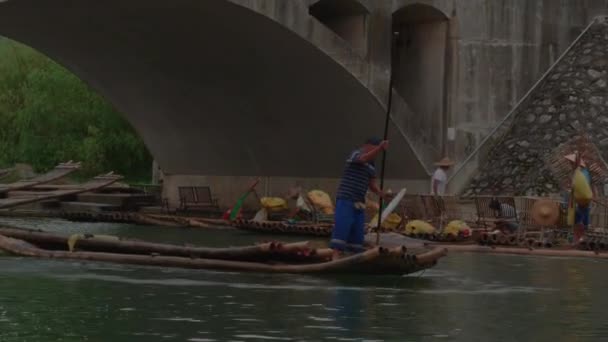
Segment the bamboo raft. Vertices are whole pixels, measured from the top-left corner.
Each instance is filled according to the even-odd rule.
[[[265,233],[276,233],[298,235],[308,235],[324,237],[330,236],[333,228],[333,224],[317,224],[313,223],[303,224],[301,223],[293,224],[281,221],[258,221],[239,219],[232,223],[235,228],[251,231]]]
[[[446,243],[469,243],[474,241],[474,238],[471,236],[465,237],[461,235],[446,234],[440,233],[424,233],[408,234],[402,231],[397,229],[393,229],[381,228],[380,231],[382,233],[394,233],[398,234],[414,239]],[[369,231],[375,232],[376,228]]]
[[[598,252],[604,251],[608,251],[608,236],[604,233],[598,233],[588,232],[583,239],[573,246],[569,241],[569,230],[556,230],[547,232],[542,237],[540,232],[532,232],[519,236],[516,234],[508,234],[499,233],[495,234],[485,233],[480,234],[477,243],[482,246],[514,247],[535,248],[552,248],[563,249],[567,246],[570,249],[575,249]]]
[[[331,261],[331,250],[312,248],[308,242],[285,244],[273,242],[243,247],[213,248],[181,246],[85,235],[74,238],[36,231],[10,228],[0,228],[0,250],[15,255],[28,257],[73,260],[94,261],[153,266],[252,272],[277,273],[342,274],[346,273],[369,274],[387,274],[402,275],[433,267],[446,253],[445,248],[425,248],[412,253],[405,247],[390,248],[374,247],[362,253]],[[77,247],[77,251],[70,251],[70,242]]]
[[[330,237],[333,228],[333,224],[329,224],[301,223],[293,224],[281,221],[257,221],[240,219],[232,222],[233,227],[244,230],[262,233],[302,235],[306,235],[324,237]],[[473,242],[473,238],[440,233],[428,234],[406,234],[400,230],[381,228],[380,233],[396,233],[410,238],[447,243],[469,243]],[[366,232],[376,232],[376,229],[372,229],[366,225]]]
[[[198,228],[212,228],[216,229],[223,228],[233,228],[230,222],[222,219],[216,219],[196,217],[170,215],[141,213],[137,212],[115,211],[103,211],[99,212],[89,211],[63,211],[56,216],[69,220],[79,222],[103,222],[126,223],[152,225],[161,227]]]
[[[42,192],[32,192],[29,194],[23,194],[19,196],[4,198],[0,198],[0,209],[3,209],[46,200],[93,191],[99,189],[114,183],[123,177],[109,173],[108,174],[100,175],[76,188],[61,190]],[[0,193],[2,190],[0,187]]]
[[[484,233],[480,234],[475,244],[447,244],[427,243],[427,245],[439,245],[445,247],[450,251],[492,254],[503,254],[537,256],[562,257],[578,257],[608,259],[608,237],[602,235],[591,233],[587,234],[584,239],[575,244],[568,242],[567,230],[559,230],[546,232],[534,231],[522,234]]]
[[[60,179],[79,169],[81,165],[80,163],[75,163],[70,161],[68,162],[59,164],[52,170],[44,174],[34,177],[30,179],[22,180],[13,183],[7,184],[0,184],[0,194],[5,194],[12,191],[23,189],[30,188],[34,186],[43,184],[48,183]]]
[[[536,256],[561,257],[566,257],[608,259],[608,253],[602,253],[598,251],[593,251],[579,250],[574,247],[544,248],[534,249],[535,248],[513,247],[492,246],[470,245],[440,245],[450,252],[482,253],[485,254],[506,254],[513,255]]]
[[[198,217],[183,216],[171,215],[153,214],[135,213],[132,222],[140,224],[146,224],[162,226],[175,227],[202,228],[211,228],[209,227],[218,228],[227,227],[232,228],[230,222],[222,219],[218,219]]]

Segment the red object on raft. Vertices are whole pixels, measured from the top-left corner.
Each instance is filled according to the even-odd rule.
[[[226,221],[230,221],[230,217],[232,210],[233,209],[229,209],[222,215],[222,219]],[[243,218],[242,214],[239,209],[239,212],[237,216],[237,219],[241,219]]]

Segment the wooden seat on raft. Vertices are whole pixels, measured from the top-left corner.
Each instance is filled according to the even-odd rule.
[[[430,195],[419,195],[424,206],[425,210],[425,220],[433,224],[436,228],[441,229],[451,221],[458,219],[462,219],[462,212],[459,208],[456,196],[440,196]]]
[[[532,213],[534,205],[538,200],[543,198],[526,196],[517,198],[516,203],[516,210],[518,217],[519,228],[518,231],[518,236],[523,237],[528,237],[535,236],[539,241],[545,239],[545,229],[549,228],[553,229],[558,227],[558,224],[551,226],[540,226],[533,218]]]
[[[218,199],[213,197],[210,187],[206,186],[190,186],[184,187],[182,186],[178,188],[180,203],[180,210],[184,211],[195,210],[210,210],[219,212]]]
[[[312,222],[315,223],[332,223],[333,225],[334,219],[334,214],[327,214],[323,212],[323,209],[313,203],[308,197],[309,196],[304,196],[303,198],[306,203],[312,211],[311,210]]]
[[[400,212],[405,221],[416,220],[426,220],[426,212],[424,204],[420,195],[410,194],[405,194],[398,207],[398,212]]]
[[[488,229],[493,229],[496,225],[496,221],[511,221],[519,224],[518,212],[514,197],[510,196],[477,196],[475,199],[475,204],[477,212],[477,223],[481,228]],[[509,217],[502,217],[500,210],[495,210],[490,207],[490,203],[494,200],[498,201],[501,204],[506,204],[514,208],[514,213]]]
[[[404,225],[408,222],[414,220],[420,220],[428,222],[440,229],[452,220],[458,219],[462,219],[462,214],[457,201],[457,197],[453,196],[438,196],[430,195],[411,194],[404,196],[396,212],[400,213],[403,219],[401,225]]]

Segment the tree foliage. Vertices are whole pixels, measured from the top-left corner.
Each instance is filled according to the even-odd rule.
[[[29,48],[9,40],[0,38],[0,123],[0,166],[8,166],[18,163],[29,163],[38,171],[46,170],[63,161],[71,160],[83,162],[83,175],[90,176],[114,170],[132,180],[148,180],[151,167],[151,157],[142,141],[121,114],[74,75],[44,56]]]

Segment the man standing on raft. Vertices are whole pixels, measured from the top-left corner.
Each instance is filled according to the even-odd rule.
[[[334,251],[333,258],[338,258],[345,250],[358,253],[364,251],[365,221],[365,198],[368,188],[380,197],[384,195],[375,182],[376,177],[375,160],[380,153],[388,148],[388,141],[377,138],[371,138],[360,148],[352,152],[347,161],[336,196],[335,225],[332,232],[331,247]]]

